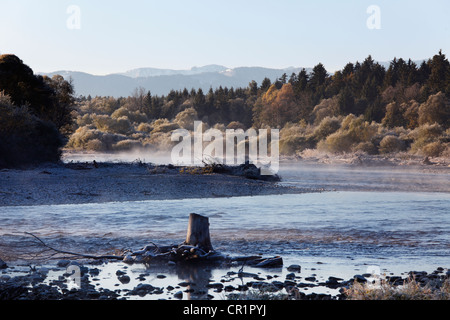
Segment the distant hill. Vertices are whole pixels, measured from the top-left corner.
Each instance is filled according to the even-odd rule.
[[[77,95],[124,97],[131,95],[136,88],[141,87],[152,92],[153,95],[167,95],[171,90],[196,89],[202,88],[205,93],[212,87],[214,89],[220,86],[229,88],[246,87],[253,79],[260,85],[265,77],[273,81],[280,77],[285,73],[289,76],[293,73],[299,73],[302,68],[273,69],[260,67],[242,67],[231,69],[223,66],[215,65],[209,65],[202,67],[195,67],[189,70],[178,70],[147,68],[142,68],[131,70],[126,72],[101,76],[81,72],[71,71],[60,71],[49,73],[40,73],[44,75],[52,76],[58,74],[62,76],[67,80],[72,78]],[[305,68],[309,73],[312,69]]]

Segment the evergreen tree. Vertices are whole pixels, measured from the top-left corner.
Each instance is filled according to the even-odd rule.
[[[270,87],[271,85],[271,81],[268,77],[264,78],[262,82],[261,87],[262,92],[266,92]]]

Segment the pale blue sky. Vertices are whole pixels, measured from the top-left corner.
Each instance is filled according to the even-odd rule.
[[[140,67],[183,69],[210,64],[221,64],[229,67],[258,66],[279,68],[293,66],[310,68],[321,61],[329,71],[340,69],[348,62],[361,61],[370,54],[378,61],[389,61],[396,57],[418,59],[429,58],[441,50],[450,56],[450,1],[446,0],[369,0],[317,1],[287,0],[270,1],[262,0],[191,0],[154,1],[134,0],[123,1],[83,0],[0,0],[0,53],[14,53],[36,71],[45,72],[64,70],[74,70],[100,74],[119,72]],[[67,28],[67,9],[71,5],[77,5],[81,10],[81,30],[71,30]],[[369,5],[378,5],[381,11],[381,30],[370,30],[365,23],[370,15],[366,12]]]

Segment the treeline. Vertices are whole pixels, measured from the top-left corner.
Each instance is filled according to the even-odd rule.
[[[0,55],[0,167],[15,167],[44,162],[55,162],[60,159],[61,149],[66,143],[73,127],[73,113],[74,101],[72,85],[60,76],[51,78],[34,75],[33,71],[16,56],[12,55]]]
[[[116,98],[108,97],[81,97],[77,102],[75,131],[66,147],[99,151],[116,151],[139,147],[168,150],[172,145],[170,139],[171,132],[178,128],[192,129],[194,120],[201,120],[208,126],[220,129],[275,128],[281,129],[281,153],[286,154],[295,154],[307,149],[317,148],[329,152],[366,152],[372,154],[406,151],[434,156],[449,154],[450,100],[450,64],[444,53],[440,52],[418,66],[412,60],[394,59],[387,69],[368,56],[362,63],[348,63],[342,70],[330,75],[322,64],[316,65],[310,74],[303,70],[297,74],[282,75],[273,82],[266,78],[260,85],[254,81],[245,88],[217,88],[204,92],[200,89],[172,91],[167,96],[154,96],[140,87],[129,97]]]
[[[0,168],[47,161],[59,161],[62,148],[108,152],[145,148],[153,151],[172,149],[171,134],[177,128],[192,129],[195,120],[203,120],[204,128],[213,127],[217,129],[279,128],[281,137],[280,146],[282,155],[296,155],[307,149],[317,149],[331,153],[362,152],[373,154],[403,152],[432,156],[450,156],[450,64],[444,53],[440,52],[418,66],[412,60],[394,59],[387,69],[368,56],[363,62],[349,63],[340,71],[330,75],[320,62],[310,73],[303,70],[297,74],[282,75],[273,82],[267,78],[260,84],[253,81],[245,88],[217,88],[204,92],[200,89],[173,91],[163,96],[153,96],[150,92],[138,87],[130,97],[74,97],[74,87],[60,76],[51,78],[38,76],[15,55],[0,55]]]

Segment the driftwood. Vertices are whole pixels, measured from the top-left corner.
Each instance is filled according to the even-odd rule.
[[[278,256],[270,258],[264,258],[260,256],[246,256],[230,257],[214,250],[211,242],[209,228],[209,218],[194,213],[189,216],[189,223],[185,242],[179,245],[165,246],[158,246],[153,243],[137,251],[127,253],[123,255],[105,255],[95,256],[61,250],[51,247],[35,235],[31,233],[25,233],[36,239],[43,246],[59,254],[88,259],[103,260],[112,260],[123,261],[129,263],[141,263],[164,262],[173,261],[171,262],[192,263],[198,262],[211,263],[227,263],[238,262],[244,265],[260,268],[271,268],[280,267],[284,264],[282,258]]]

